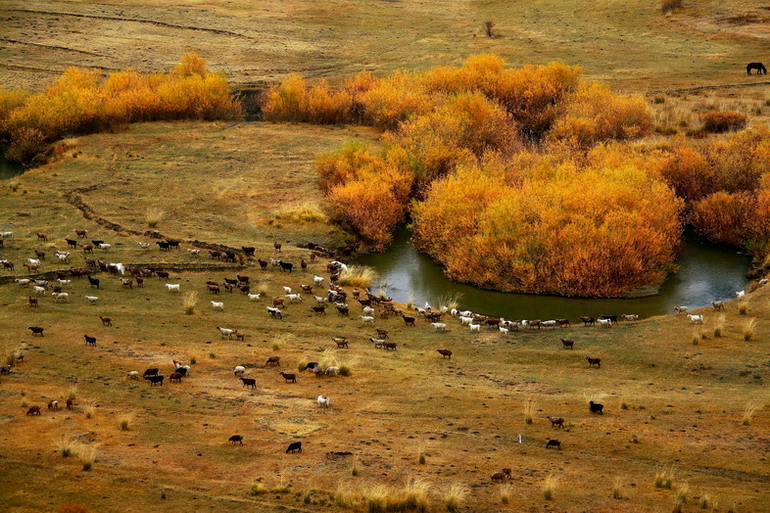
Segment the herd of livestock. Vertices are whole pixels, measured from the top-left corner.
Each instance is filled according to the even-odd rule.
[[[427,303],[422,307],[405,307],[396,303],[389,297],[354,287],[347,290],[337,284],[347,268],[347,264],[339,260],[330,260],[326,267],[328,277],[315,274],[296,290],[289,286],[282,286],[282,294],[268,298],[263,287],[258,291],[252,290],[250,276],[238,274],[222,281],[206,281],[204,290],[211,296],[210,305],[214,311],[224,311],[227,300],[222,293],[245,296],[251,302],[268,301],[264,311],[269,318],[281,321],[289,309],[300,308],[322,317],[330,309],[341,317],[351,317],[351,304],[358,304],[361,329],[371,325],[375,332],[368,339],[376,350],[396,351],[399,345],[388,338],[388,330],[374,327],[376,319],[400,318],[407,327],[416,327],[419,321],[439,333],[446,332],[451,320],[477,334],[485,330],[495,331],[504,335],[516,330],[533,330],[567,328],[571,327],[570,319],[507,319],[449,307],[434,308]],[[144,287],[146,278],[156,277],[165,281],[164,288],[170,294],[182,292],[182,284],[173,282],[168,271],[105,261],[92,255],[95,249],[109,255],[112,244],[96,239],[87,241],[87,230],[73,230],[76,239],[64,238],[67,249],[55,250],[53,256],[58,263],[70,264],[73,250],[82,249],[85,266],[56,271],[45,277],[30,276],[13,280],[20,286],[28,288],[27,303],[32,308],[38,308],[42,299],[48,295],[57,303],[69,303],[74,285],[73,280],[85,277],[88,283],[88,293],[82,296],[89,305],[98,305],[105,280],[95,277],[101,272],[115,275],[122,288]],[[580,316],[583,326],[597,325],[609,328],[620,321],[633,322],[640,318],[636,314]],[[209,251],[211,257],[218,260],[244,263],[255,258],[255,248],[243,246],[241,250]],[[282,272],[291,273],[295,267],[293,263],[277,258],[255,259],[263,272],[272,267]],[[302,368],[319,376],[340,376],[341,368],[335,365],[325,367],[316,362],[309,362]],[[35,248],[23,264],[29,273],[38,272],[47,252]],[[191,366],[173,359],[174,368],[168,377],[168,382],[179,383],[190,374]],[[237,365],[232,372],[246,388],[256,389],[256,379],[246,376],[247,366]],[[141,375],[151,386],[162,385],[166,379],[157,368],[148,368]],[[234,327],[215,326],[223,339],[245,340],[246,335]],[[161,252],[180,249],[180,241],[167,239],[154,242]],[[677,306],[676,314],[687,315],[693,324],[703,324],[704,315],[690,315],[686,306]],[[327,251],[311,243],[308,258],[311,263]],[[337,349],[349,349],[348,337],[332,337]],[[0,232],[0,250],[13,238],[13,232]],[[591,413],[602,414],[605,406],[591,401],[588,406]],[[297,374],[279,371],[286,383],[297,383]],[[266,368],[280,366],[280,356],[270,356],[265,363]],[[17,266],[7,259],[0,259],[2,269],[13,272]],[[316,400],[320,407],[330,408],[331,398],[319,395]],[[564,418],[548,417],[554,428],[564,428]],[[511,475],[504,470],[493,475],[493,480],[507,481]],[[446,348],[437,348],[437,352],[444,358],[451,359],[454,352]],[[45,327],[29,326],[33,336],[44,336]],[[302,452],[301,442],[293,442],[285,452]],[[588,367],[601,367],[601,359],[588,356]],[[565,349],[573,349],[576,342],[562,337],[561,342]],[[85,345],[97,345],[96,337],[84,334]],[[112,326],[112,318],[99,315],[103,327]],[[243,435],[232,435],[230,442],[243,445]],[[549,440],[545,446],[561,449],[560,440]],[[41,407],[33,406],[28,410],[27,415],[40,415]],[[713,310],[724,310],[724,302],[713,301]],[[39,242],[49,241],[47,235],[41,232],[35,234]],[[299,267],[304,271],[308,271],[308,261],[301,257]],[[139,371],[128,371],[128,379],[139,379]],[[199,257],[201,249],[188,248],[187,253]],[[11,364],[0,368],[1,374],[11,374]],[[143,250],[150,250],[150,242],[136,242]],[[276,242],[273,249],[280,255],[282,244]],[[49,409],[58,409],[58,401],[51,401]],[[146,235],[157,238],[159,234],[151,229]],[[746,295],[741,291],[735,294],[740,299]],[[16,362],[23,361],[23,355],[18,354]]]

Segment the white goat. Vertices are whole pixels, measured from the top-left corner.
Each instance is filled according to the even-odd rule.
[[[611,319],[597,319],[597,321],[595,322],[599,323],[599,325],[607,327],[611,327],[612,326],[612,322]]]
[[[165,284],[165,286],[169,292],[180,292],[180,284]]]
[[[691,320],[692,324],[703,324],[704,322],[704,316],[702,315],[688,315],[689,319]]]
[[[91,303],[89,304],[95,305],[97,302],[99,298],[96,296],[92,296],[88,295],[84,297]]]
[[[0,238],[6,239],[7,238],[12,238],[13,236],[13,232],[9,231],[4,231],[6,232],[0,232]]]
[[[315,286],[319,287],[323,285],[324,279],[323,277],[316,275],[315,276],[314,274],[313,279]]]
[[[678,316],[679,315],[686,314],[688,311],[688,307],[686,306],[675,306],[674,309]]]
[[[374,308],[370,307],[371,306],[367,306],[363,308],[363,314],[366,315],[373,315],[375,311]]]
[[[746,295],[745,290],[741,290],[741,291],[736,292],[736,297],[737,299],[741,299],[745,298]]]
[[[200,249],[194,249],[188,248],[186,251],[190,254],[196,256],[198,256],[200,253]]]
[[[260,299],[261,297],[261,293],[253,294],[249,293],[248,295],[249,301],[256,301]]]
[[[468,325],[472,324],[473,320],[474,320],[473,317],[470,317],[462,316],[459,318],[462,325]]]
[[[625,321],[635,321],[639,319],[639,316],[636,314],[623,314],[622,316]]]
[[[361,315],[359,317],[363,323],[375,324],[374,323],[374,319],[376,319],[372,316],[367,316]]]
[[[222,302],[210,301],[211,304],[214,309],[219,311],[223,311],[224,309],[224,303]]]
[[[284,290],[286,294],[290,294],[292,293],[292,289],[291,288],[287,286],[283,286],[283,290]]]
[[[319,395],[317,399],[317,401],[318,405],[327,408],[330,406],[330,397],[326,397],[326,398],[321,395]]]
[[[111,247],[111,244],[106,243],[102,243],[98,245],[98,248],[104,250],[104,251],[108,251]]]
[[[35,295],[40,296],[44,296],[46,291],[47,290],[43,287],[39,286],[34,286],[33,289]]]
[[[236,376],[241,376],[246,372],[246,368],[242,366],[239,365],[234,368],[233,373]]]
[[[474,324],[470,323],[469,326],[471,332],[480,332],[481,330],[481,324]]]
[[[71,284],[71,280],[63,279],[57,279],[57,281],[62,287],[67,285]]]
[[[301,294],[300,293],[296,293],[294,294],[287,294],[286,293],[285,298],[291,302],[302,302]]]
[[[145,249],[149,249],[150,245],[150,243],[146,242],[137,242],[137,245],[141,248],[147,250]]]
[[[222,337],[223,338],[227,337],[228,338],[232,338],[234,331],[233,329],[229,329],[218,326],[217,327]]]
[[[65,292],[61,292],[59,293],[54,292],[53,294],[52,292],[52,298],[53,296],[55,302],[68,302],[69,300],[69,294]]]
[[[125,275],[125,271],[126,269],[124,264],[122,263],[110,263],[109,266],[116,268],[121,275]]]
[[[509,333],[509,329],[501,326],[500,325],[499,330],[500,332],[504,334],[505,334]]]
[[[432,327],[434,328],[436,332],[445,332],[446,330],[446,326],[448,326],[444,323],[440,323],[434,322],[435,323],[431,323]]]
[[[127,373],[127,377],[130,379],[134,379],[134,380],[138,379],[139,375],[139,372],[137,371],[130,371]]]

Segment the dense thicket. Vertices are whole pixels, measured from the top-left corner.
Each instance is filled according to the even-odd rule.
[[[48,143],[64,137],[104,130],[119,124],[142,121],[186,119],[212,120],[217,119],[229,119],[242,115],[240,103],[231,97],[228,81],[224,75],[209,72],[203,59],[194,54],[186,54],[173,69],[166,73],[143,74],[129,70],[110,73],[106,76],[93,70],[69,69],[49,88],[37,94],[28,95],[16,91],[0,90],[0,137],[9,143],[7,158],[21,162],[28,162],[43,150]]]

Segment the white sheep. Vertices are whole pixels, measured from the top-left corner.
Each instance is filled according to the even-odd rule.
[[[35,295],[40,296],[44,296],[46,291],[45,287],[38,286],[34,286],[33,289]]]
[[[558,323],[554,320],[547,320],[541,322],[541,326],[546,327],[551,327],[555,328],[557,324]]]
[[[374,308],[370,307],[371,306],[367,306],[363,308],[363,314],[366,315],[373,315],[375,311]]]
[[[0,232],[0,238],[6,239],[7,238],[12,238],[13,236],[13,232],[9,231],[4,231],[6,232]]]
[[[87,295],[84,297],[91,303],[89,304],[95,305],[97,302],[99,298],[97,296],[93,296]]]
[[[261,297],[261,293],[253,294],[249,293],[248,296],[249,301],[256,301],[260,299]]]
[[[194,249],[188,248],[186,251],[190,254],[194,256],[198,256],[200,253],[200,249]]]
[[[139,375],[139,372],[137,371],[130,371],[127,373],[127,377],[130,379],[134,379],[134,380],[138,379]]]
[[[319,287],[323,285],[324,279],[323,277],[316,275],[314,275],[313,278],[315,286],[317,286]]]
[[[224,309],[224,303],[222,302],[210,301],[211,304],[214,309],[219,311],[223,311]]]
[[[326,398],[321,395],[317,396],[317,401],[318,405],[327,408],[330,406],[330,397],[326,397]]]
[[[284,290],[286,294],[290,294],[292,293],[292,289],[291,288],[287,286],[283,286],[283,290]]]
[[[462,316],[459,318],[462,325],[470,325],[473,321],[473,317],[470,317]]]
[[[104,250],[104,251],[108,251],[111,247],[111,244],[106,243],[102,243],[98,245],[98,248]]]
[[[222,326],[216,326],[219,331],[222,337],[223,338],[227,337],[228,338],[232,338],[233,333],[234,335],[234,330],[221,327]]]
[[[137,245],[141,248],[146,250],[150,248],[150,243],[146,242],[137,242]]]
[[[57,281],[59,284],[61,287],[71,284],[71,280],[63,279],[57,279]]]
[[[686,314],[688,311],[688,307],[686,306],[675,306],[674,309],[678,316],[679,315]]]
[[[692,324],[703,324],[704,322],[704,316],[702,315],[688,315],[689,319],[691,320]]]
[[[612,322],[611,319],[597,319],[597,321],[601,326],[610,327],[612,326]]]
[[[639,318],[640,317],[636,314],[623,314],[622,316],[625,321],[637,321]]]
[[[499,328],[500,333],[506,334],[509,333],[509,329],[501,326]]]
[[[319,303],[326,303],[329,301],[328,298],[318,296],[314,296],[314,299]]]
[[[14,281],[19,284],[19,285],[24,287],[28,286],[31,282],[31,280],[29,279],[15,279]]]
[[[30,264],[35,266],[39,266],[40,265],[40,261],[41,260],[37,259],[28,258],[27,261]]]
[[[243,366],[239,365],[234,368],[233,373],[236,376],[241,376],[246,372],[246,368]]]
[[[55,302],[68,302],[69,300],[69,294],[65,292],[61,292],[59,293],[52,293],[52,297],[53,297]]]
[[[180,284],[165,284],[165,286],[169,292],[180,292]]]
[[[445,332],[446,330],[446,325],[445,323],[441,323],[433,322],[435,323],[431,323],[432,327],[434,328],[436,332]]]
[[[330,366],[324,371],[324,375],[329,375],[336,376],[340,373],[340,368],[337,366]]]
[[[372,316],[367,316],[361,315],[359,317],[363,323],[375,324],[374,323],[374,319],[376,319]]]
[[[122,263],[110,263],[109,266],[116,268],[121,275],[125,275],[125,271],[126,269],[124,264]]]
[[[481,324],[469,324],[470,331],[473,332],[480,332],[481,330]]]
[[[62,262],[69,262],[70,253],[65,251],[57,251],[55,254],[58,259]]]
[[[746,295],[745,290],[741,290],[741,291],[736,292],[736,297],[737,299],[741,299],[745,298]]]
[[[286,294],[285,297],[287,299],[291,302],[302,302],[301,294],[300,293],[297,293],[293,294]]]

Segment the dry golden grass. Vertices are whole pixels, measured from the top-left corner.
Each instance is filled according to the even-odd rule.
[[[325,223],[329,221],[328,217],[323,211],[321,207],[318,203],[304,201],[280,207],[274,215],[274,219],[290,222],[303,222],[308,223],[312,222],[321,223]]]
[[[95,447],[90,445],[85,445],[81,444],[75,449],[78,459],[82,466],[82,470],[87,471],[91,470],[96,459],[97,451]]]
[[[188,291],[183,294],[182,301],[182,305],[185,315],[193,315],[199,299],[199,295],[197,291]]]
[[[366,266],[354,265],[350,265],[340,273],[338,284],[342,286],[346,286],[369,289],[374,281],[375,282],[378,278],[377,272],[372,268]]]
[[[450,513],[458,513],[465,502],[469,492],[468,488],[465,484],[456,482],[451,484],[442,494],[442,499],[445,509]]]
[[[543,496],[544,500],[553,500],[555,491],[560,480],[558,476],[550,474],[545,479],[542,486]]]
[[[529,397],[524,400],[523,408],[524,420],[526,424],[532,424],[537,411],[537,404],[534,398]]]
[[[757,412],[762,408],[762,405],[757,403],[752,402],[747,404],[743,412],[741,419],[741,423],[745,426],[749,426]]]
[[[158,207],[148,207],[144,213],[145,221],[148,227],[152,228],[156,228],[166,215],[165,211]]]
[[[743,340],[746,341],[751,341],[753,338],[755,333],[757,322],[756,318],[752,318],[744,322],[742,330]]]

